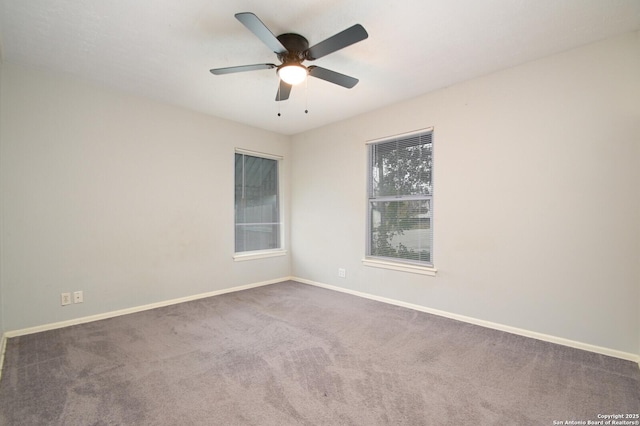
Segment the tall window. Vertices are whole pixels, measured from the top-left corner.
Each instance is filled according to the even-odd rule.
[[[277,249],[281,248],[281,230],[280,209],[278,181],[278,169],[279,163],[277,159],[267,158],[236,152],[235,157],[235,252]]]
[[[369,143],[368,190],[368,233],[367,256],[397,261],[415,263],[427,266],[433,266],[432,235],[433,183],[432,179],[433,163],[432,129],[408,134]]]

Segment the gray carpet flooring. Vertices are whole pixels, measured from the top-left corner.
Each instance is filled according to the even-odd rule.
[[[640,412],[640,370],[635,363],[518,336],[294,282],[286,282],[81,325],[9,339],[0,387],[0,425],[553,425],[555,421],[596,421],[600,415]]]

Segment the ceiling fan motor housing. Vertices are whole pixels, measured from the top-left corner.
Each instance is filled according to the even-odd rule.
[[[309,43],[307,39],[299,34],[291,33],[286,33],[277,36],[278,41],[287,49],[287,52],[277,54],[279,60],[284,64],[296,63],[298,64],[306,60],[313,60],[306,54],[308,53]]]

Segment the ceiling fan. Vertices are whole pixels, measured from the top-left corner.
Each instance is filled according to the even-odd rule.
[[[268,47],[276,54],[281,64],[277,65],[270,63],[239,66],[211,69],[210,72],[215,75],[276,68],[280,81],[276,101],[288,100],[292,85],[302,83],[309,75],[350,89],[358,83],[358,79],[324,68],[312,65],[304,66],[301,62],[315,60],[365,39],[369,36],[366,30],[359,24],[354,25],[339,33],[311,47],[305,37],[294,33],[285,33],[276,37],[256,15],[252,13],[247,12],[234,14],[236,18],[252,32]]]

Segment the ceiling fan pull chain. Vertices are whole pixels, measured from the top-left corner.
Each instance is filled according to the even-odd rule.
[[[305,79],[305,114],[308,114],[308,79],[309,78]]]
[[[281,92],[280,84],[278,84],[278,93],[277,97],[278,101],[282,100],[281,99],[281,95],[280,90]],[[278,107],[278,111],[277,116],[279,117],[281,116],[280,109],[280,104],[281,102],[277,102]]]

